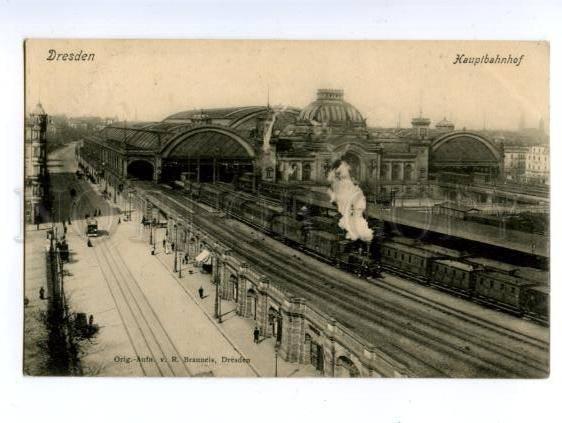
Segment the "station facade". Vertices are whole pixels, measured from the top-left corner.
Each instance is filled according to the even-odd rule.
[[[402,198],[426,196],[430,194],[432,180],[450,180],[491,182],[502,178],[503,150],[484,136],[471,131],[456,131],[453,123],[444,119],[430,129],[431,121],[421,115],[413,119],[411,129],[370,129],[359,110],[345,100],[343,90],[319,89],[316,100],[304,108],[258,106],[194,110],[174,114],[157,123],[108,126],[96,135],[83,140],[77,154],[81,163],[95,179],[104,179],[108,196],[117,202],[130,178],[169,182],[185,179],[200,182],[223,182],[246,185],[250,190],[274,191],[280,187],[300,187],[313,190],[328,186],[327,175],[335,159],[343,159],[350,165],[352,175],[370,200],[390,194]]]

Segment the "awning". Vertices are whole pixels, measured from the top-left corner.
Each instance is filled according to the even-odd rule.
[[[195,258],[196,262],[204,264],[208,263],[210,260],[210,252],[206,249],[205,249]]]

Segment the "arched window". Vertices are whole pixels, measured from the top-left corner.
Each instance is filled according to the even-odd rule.
[[[414,180],[413,179],[414,173],[412,164],[407,164],[404,169],[404,179],[408,181]]]
[[[399,180],[400,178],[400,166],[398,163],[394,163],[393,165],[392,163],[392,169],[391,180]]]
[[[340,356],[336,362],[336,373],[337,377],[352,377],[350,378],[360,377],[360,372],[356,366],[349,358],[344,356]]]
[[[305,181],[310,181],[311,179],[311,166],[309,163],[305,163],[303,167],[302,180]]]
[[[232,291],[231,291],[234,302],[238,302],[238,279],[235,275],[231,275],[230,278],[230,287]]]
[[[273,169],[272,167],[268,167],[266,170],[266,176],[269,180],[270,179],[273,177]]]

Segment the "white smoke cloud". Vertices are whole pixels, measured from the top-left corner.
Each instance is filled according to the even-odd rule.
[[[369,242],[373,239],[373,233],[363,215],[366,208],[366,199],[361,189],[352,179],[349,172],[350,166],[345,161],[341,161],[338,166],[333,169],[329,172],[328,177],[331,187],[328,191],[332,203],[337,204],[338,210],[342,216],[339,221],[339,226],[346,231],[346,238],[352,240],[358,239]]]
[[[278,114],[286,110],[288,106],[279,106],[275,108],[274,109],[274,114],[273,112],[272,118],[269,125],[264,133],[263,144],[263,149],[264,153],[269,153],[270,149],[270,141],[272,134],[273,128]]]

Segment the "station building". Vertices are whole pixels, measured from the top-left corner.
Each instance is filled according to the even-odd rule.
[[[465,183],[473,180],[489,182],[502,178],[503,166],[503,151],[484,136],[472,131],[456,131],[453,123],[444,119],[430,129],[431,120],[420,115],[412,120],[410,129],[371,129],[359,110],[345,100],[343,90],[319,89],[315,100],[304,108],[256,106],[191,110],[174,114],[157,123],[116,124],[106,127],[96,135],[83,140],[77,154],[81,162],[95,179],[102,178],[109,196],[118,201],[130,178],[168,182],[185,179],[201,182],[227,182],[246,185],[248,189],[257,190],[275,197],[280,189],[297,188],[312,192],[325,189],[331,164],[339,157],[349,163],[352,175],[362,188],[369,200],[390,195],[406,198],[430,195],[432,181],[440,179]]]

